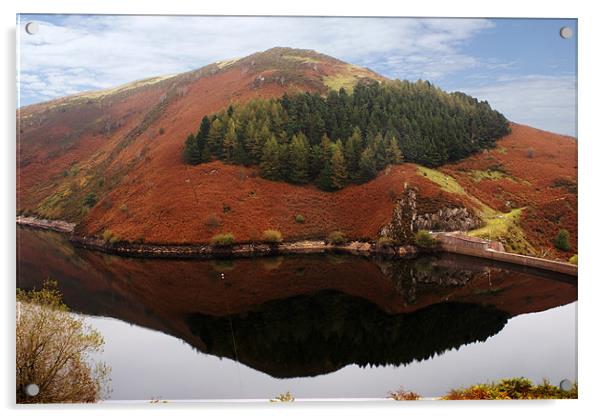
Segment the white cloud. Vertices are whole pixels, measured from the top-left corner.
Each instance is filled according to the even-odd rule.
[[[493,27],[492,21],[477,19],[310,18],[181,17],[170,16],[66,16],[56,24],[41,21],[39,33],[32,36],[24,34],[24,20],[21,25],[20,66],[21,99],[25,102],[38,101],[85,90],[103,88],[147,77],[176,73],[201,67],[214,61],[243,56],[276,46],[285,46],[314,49],[341,59],[366,66],[394,77],[435,79],[479,65],[478,59],[459,53],[461,44],[483,30]]]
[[[526,76],[507,76],[501,77],[486,86],[474,87],[463,87],[458,89],[483,100],[487,100],[491,106],[500,111],[510,120],[558,133],[576,136],[576,119],[577,115],[576,102],[577,82],[575,76],[524,75]]]

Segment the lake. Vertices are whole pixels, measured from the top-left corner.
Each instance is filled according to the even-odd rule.
[[[108,400],[193,399],[267,399],[288,391],[297,398],[382,398],[401,386],[427,397],[444,395],[450,389],[507,377],[525,376],[537,383],[546,378],[556,385],[563,379],[577,380],[577,284],[571,278],[449,254],[428,255],[406,260],[391,260],[338,254],[289,256],[230,260],[169,260],[120,257],[73,247],[64,236],[53,232],[17,227],[17,285],[24,289],[39,288],[47,277],[57,281],[67,305],[103,334],[106,349],[95,357],[111,366],[112,392]]]

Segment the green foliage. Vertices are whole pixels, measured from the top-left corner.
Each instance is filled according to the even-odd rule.
[[[46,281],[42,289],[29,291],[17,289],[16,352],[16,403],[89,403],[99,401],[108,390],[110,368],[101,362],[97,362],[92,359],[95,353],[101,352],[104,344],[102,335],[88,325],[80,315],[72,315],[63,301],[56,282]],[[25,389],[31,383],[38,384],[40,391],[36,396],[27,396]]]
[[[218,246],[228,246],[233,244],[234,242],[234,235],[231,233],[225,233],[223,234],[218,234],[212,237],[211,242],[213,245]]]
[[[301,224],[305,222],[305,219],[303,215],[299,214],[298,213],[295,217],[295,222]]]
[[[279,243],[283,240],[281,232],[277,230],[270,230],[272,229],[263,231],[262,238],[263,241],[269,243]]]
[[[552,385],[545,379],[541,385],[535,385],[528,379],[522,377],[518,378],[503,379],[495,383],[479,384],[473,385],[465,389],[455,389],[451,391],[441,399],[450,400],[498,400],[521,399],[576,399],[578,396],[578,388],[576,383],[569,391],[563,391],[559,387]]]
[[[300,184],[307,183],[309,179],[310,159],[310,147],[307,138],[304,134],[301,133],[293,136],[289,149],[288,180],[292,183]]]
[[[570,256],[569,263],[576,265],[578,264],[578,256],[579,255],[575,254],[571,257]]]
[[[182,153],[182,158],[185,163],[191,165],[196,165],[202,162],[201,154],[198,147],[198,143],[193,134],[190,134],[186,140],[184,146]]]
[[[346,185],[348,176],[347,173],[346,164],[341,145],[340,141],[337,141],[332,147],[332,155],[330,163],[330,178],[329,189],[337,190],[342,189]]]
[[[271,180],[280,180],[282,168],[281,163],[281,149],[274,136],[272,136],[266,143],[263,149],[260,166],[260,172],[262,177]]]
[[[420,247],[425,248],[432,248],[436,245],[436,241],[427,230],[419,230],[416,234],[414,240],[415,244]]]
[[[345,243],[347,240],[347,238],[343,232],[339,231],[332,231],[328,236],[326,240],[327,242],[331,244],[338,245]]]
[[[392,247],[397,243],[392,238],[386,237],[379,237],[376,243],[377,248],[381,249],[386,248]]]
[[[113,244],[119,241],[120,241],[120,237],[112,232],[110,229],[103,230],[102,237],[105,242],[106,243]]]
[[[91,192],[87,194],[84,200],[84,204],[85,206],[90,208],[94,206],[97,203],[98,199],[97,195],[93,192]]]
[[[184,160],[191,164],[210,160],[212,156],[229,163],[259,165],[261,176],[270,180],[285,181],[297,184],[313,183],[325,190],[338,190],[350,183],[360,183],[368,181],[389,164],[398,164],[404,161],[413,162],[432,167],[460,159],[486,148],[493,148],[497,139],[509,132],[508,123],[504,116],[490,108],[489,104],[460,93],[446,93],[427,82],[394,81],[386,83],[358,84],[350,95],[346,90],[332,91],[325,97],[311,93],[286,94],[278,99],[256,99],[203,118],[196,137],[197,149],[193,150],[192,141],[186,140]]]
[[[570,245],[569,240],[570,236],[569,232],[565,229],[561,229],[558,233],[554,240],[554,244],[557,249],[564,251],[569,251],[570,249]]]

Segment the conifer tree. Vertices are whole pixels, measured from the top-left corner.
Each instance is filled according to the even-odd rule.
[[[359,128],[355,127],[352,134],[345,143],[344,148],[344,154],[347,164],[347,170],[350,180],[355,181],[359,180],[359,163],[362,147],[362,143],[361,132]]]
[[[347,169],[344,154],[343,156],[342,145],[340,141],[337,141],[332,147],[332,156],[330,161],[331,175],[331,180],[330,184],[331,188],[336,190],[341,189],[346,185],[348,177]]]
[[[200,141],[206,140],[208,136],[211,124],[211,123],[207,115],[206,115],[202,118],[201,122],[196,138]]]
[[[332,172],[331,163],[329,159],[321,168],[321,169],[316,180],[316,185],[323,190],[330,191],[334,189],[332,185]]]
[[[288,179],[293,183],[302,184],[307,182],[309,178],[309,162],[310,156],[309,143],[306,137],[301,132],[297,135],[294,135],[289,147],[289,159],[288,157],[289,172]]]
[[[257,132],[253,137],[250,137],[250,142],[249,147],[251,155],[254,159],[260,160],[263,152],[263,148],[265,144],[270,138],[272,135],[268,123],[264,121]]]
[[[376,167],[375,159],[373,149],[367,146],[361,154],[359,164],[359,170],[360,174],[359,177],[360,181],[365,182],[370,180],[374,178],[377,172]]]
[[[230,118],[228,122],[227,128],[223,139],[221,159],[226,162],[233,162],[235,147],[236,149],[237,143],[236,123],[234,118]]]
[[[400,149],[398,145],[397,139],[393,136],[389,138],[386,150],[386,159],[389,164],[400,164],[403,160],[403,156]]]
[[[232,158],[234,164],[241,165],[247,165],[251,163],[250,158],[244,147],[242,140],[236,139],[235,141],[235,145]]]
[[[320,143],[311,147],[310,165],[309,170],[310,178],[317,179],[320,175],[326,164],[330,162],[330,153],[331,141],[325,133],[322,138]]]
[[[382,136],[379,132],[372,140],[371,147],[373,148],[376,168],[379,171],[383,169],[387,164],[386,146]]]
[[[280,180],[281,167],[280,164],[280,148],[274,136],[272,136],[265,144],[264,146],[260,164],[260,172],[262,177],[271,180]]]
[[[211,123],[207,138],[207,144],[209,151],[212,155],[221,156],[221,149],[224,127],[222,122],[219,118],[215,118]]]
[[[196,165],[202,162],[201,158],[201,154],[198,148],[196,139],[192,133],[187,137],[187,140],[185,142],[182,156],[185,163],[192,165]]]

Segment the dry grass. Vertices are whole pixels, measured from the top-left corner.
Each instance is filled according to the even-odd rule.
[[[559,387],[552,385],[545,379],[541,385],[535,385],[529,380],[525,378],[513,378],[501,380],[495,383],[477,384],[464,389],[454,389],[440,399],[447,400],[506,400],[529,399],[577,399],[578,395],[578,388],[576,382],[569,391],[563,391]]]
[[[422,399],[420,395],[416,393],[411,391],[407,391],[402,388],[401,388],[396,391],[393,391],[389,393],[389,398],[391,398],[397,401],[410,401]]]

